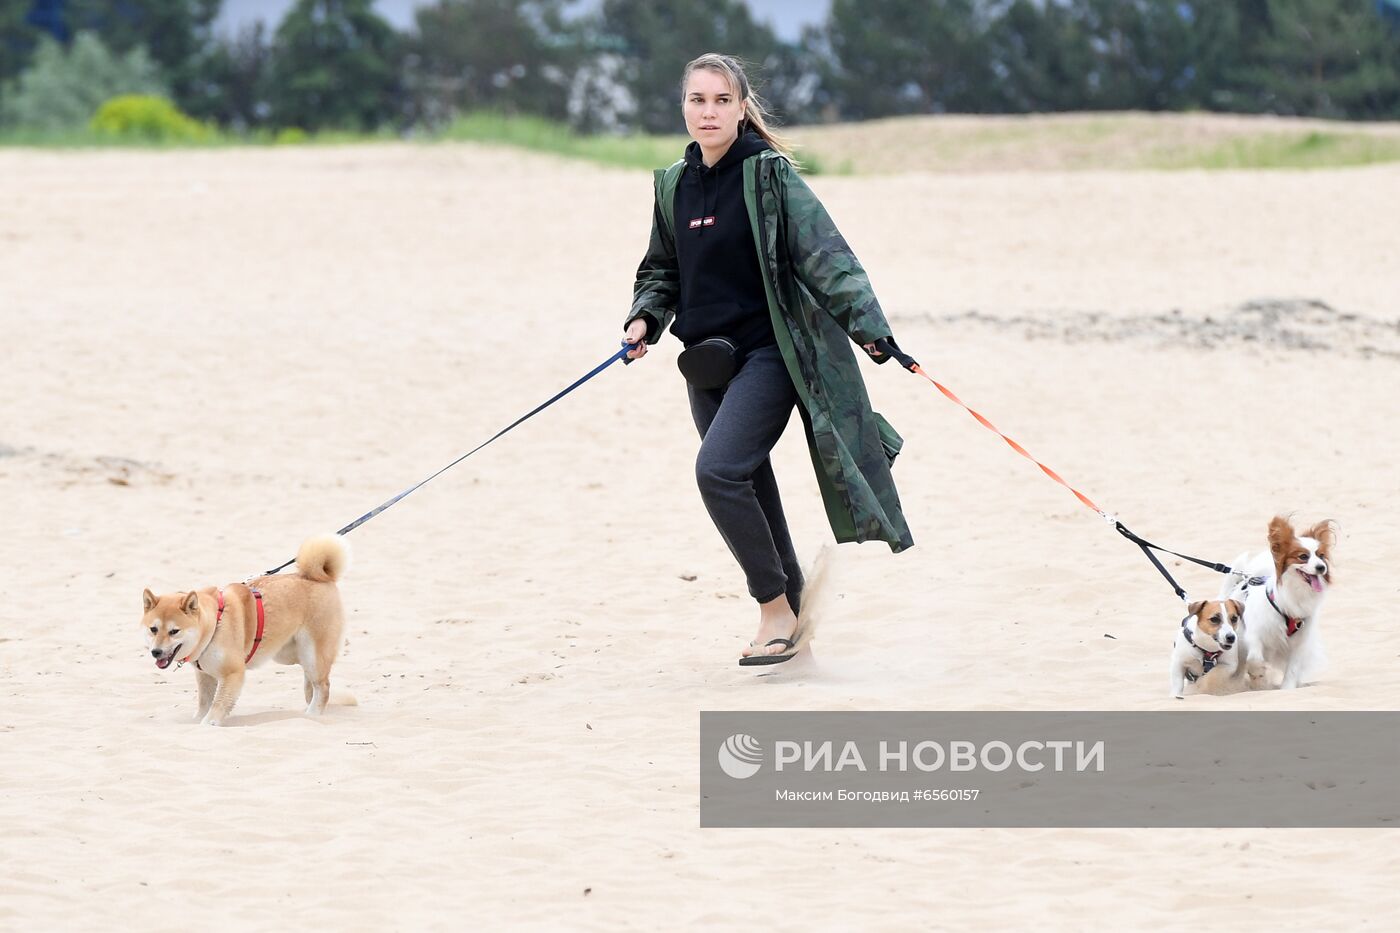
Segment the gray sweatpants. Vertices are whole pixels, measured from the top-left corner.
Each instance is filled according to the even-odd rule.
[[[697,483],[709,515],[746,576],[750,596],[763,603],[785,593],[794,612],[798,611],[803,579],[783,511],[769,455],[789,421],[797,397],[778,347],[769,345],[748,355],[736,376],[722,389],[700,390],[688,385],[691,412],[702,439],[696,462]]]

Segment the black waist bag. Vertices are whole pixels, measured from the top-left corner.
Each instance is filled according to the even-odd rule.
[[[711,337],[685,349],[677,358],[677,365],[685,379],[695,388],[704,390],[720,388],[728,384],[739,368],[740,356],[737,346],[731,341],[722,337]]]

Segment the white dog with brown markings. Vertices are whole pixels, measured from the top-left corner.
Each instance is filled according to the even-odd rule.
[[[308,715],[321,715],[329,697],[329,674],[341,645],[344,615],[336,582],[348,567],[349,555],[344,540],[334,535],[308,538],[296,554],[296,573],[260,577],[248,585],[240,584],[160,595],[144,590],[141,626],[151,655],[160,669],[192,663],[198,685],[198,710],[194,720],[221,726],[238,700],[247,670],[271,659],[283,664],[301,664],[304,674],[304,692]]]
[[[1193,601],[1174,640],[1170,668],[1170,696],[1184,699],[1187,683],[1193,684],[1196,693],[1222,693],[1236,670],[1239,654],[1235,649],[1240,638],[1243,625],[1244,606],[1240,601],[1232,600]]]
[[[1336,524],[1328,519],[1297,532],[1286,517],[1276,516],[1269,522],[1267,538],[1270,550],[1253,555],[1244,552],[1232,562],[1238,573],[1225,582],[1220,596],[1244,602],[1246,627],[1241,661],[1251,689],[1297,688],[1326,664],[1319,631],[1320,612],[1333,582],[1333,554],[1336,543]]]

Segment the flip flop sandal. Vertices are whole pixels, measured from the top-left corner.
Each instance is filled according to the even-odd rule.
[[[769,641],[764,645],[765,648],[774,645],[785,645],[785,652],[776,654],[758,654],[739,658],[739,666],[761,666],[772,665],[787,662],[796,656],[795,648],[797,640],[797,633],[794,633],[794,639],[782,638],[776,638]],[[756,647],[756,643],[751,643],[751,647]]]

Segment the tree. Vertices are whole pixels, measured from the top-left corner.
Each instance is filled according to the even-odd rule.
[[[124,94],[166,95],[168,91],[153,60],[139,47],[123,55],[115,55],[93,33],[79,33],[67,49],[48,35],[40,40],[30,65],[20,76],[14,89],[4,99],[3,122],[11,125],[43,130],[69,129],[86,126],[100,105],[109,98]]]
[[[256,21],[244,27],[234,36],[218,38],[202,60],[191,95],[190,111],[196,116],[238,129],[248,129],[266,124],[271,116],[268,100],[270,79],[271,49],[263,22]]]
[[[862,119],[892,115],[987,109],[988,91],[995,81],[988,53],[987,29],[977,0],[833,0],[826,29],[834,61],[831,79],[844,119]]]
[[[790,123],[831,122],[839,117],[839,109],[830,83],[824,79],[832,73],[832,56],[823,31],[818,26],[804,26],[800,39],[794,43],[778,41],[773,51],[765,60],[763,70],[764,85],[761,94],[772,109]]]
[[[1235,71],[1244,108],[1325,117],[1376,118],[1400,114],[1400,38],[1386,26],[1369,0],[1264,0],[1264,17],[1250,37],[1246,63]]]
[[[1219,88],[1238,46],[1238,13],[1230,3],[1218,0],[1077,0],[1078,14],[1096,50],[1089,106],[1095,109],[1132,109],[1165,110],[1208,106],[1212,91]]]
[[[536,114],[562,120],[567,114],[568,78],[577,66],[575,48],[562,14],[566,0],[438,0],[435,4],[417,9],[415,33],[407,40],[405,82],[410,85],[417,113],[433,123],[461,111],[484,108]]]
[[[90,31],[99,34],[107,47],[120,54],[143,47],[161,67],[176,98],[182,107],[195,105],[196,85],[202,57],[212,41],[212,24],[219,14],[220,0],[65,0],[65,18],[72,31]]]
[[[271,55],[269,102],[273,121],[278,125],[315,129],[331,127],[364,130],[374,129],[398,116],[399,88],[397,73],[400,47],[392,27],[372,11],[372,0],[298,0],[277,29]]]
[[[764,89],[759,82],[764,69],[775,61],[779,45],[770,27],[756,22],[743,0],[708,0],[704,3],[662,4],[644,0],[604,0],[599,16],[592,23],[589,43],[594,53],[612,54],[620,64],[615,77],[630,95],[632,124],[651,132],[674,133],[683,131],[680,78],[685,64],[705,52],[724,52],[759,67],[747,70],[760,95]]]
[[[6,83],[19,75],[29,63],[42,33],[35,21],[31,0],[0,0],[0,92]]]
[[[1029,0],[1014,0],[991,25],[988,32],[989,57],[997,77],[994,101],[1012,112],[1061,111],[1086,108],[1091,97],[1096,55],[1092,36],[1079,15],[1068,5],[1057,3],[1040,4]]]

